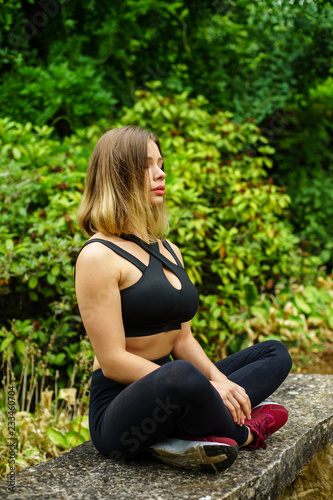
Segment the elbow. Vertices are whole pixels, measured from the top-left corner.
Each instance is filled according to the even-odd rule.
[[[101,367],[102,374],[107,378],[111,380],[114,380],[113,377],[114,374],[113,374],[112,370],[110,370],[107,368],[105,368]]]
[[[121,368],[114,365],[116,364],[113,363],[109,363],[101,365],[101,370],[104,376],[109,379],[113,381],[115,381],[120,383],[122,382],[118,379],[120,378],[119,376],[122,372]]]
[[[126,375],[128,371],[128,361],[126,358],[126,351],[119,351],[118,354],[103,360],[100,364],[101,369],[104,376],[109,379],[116,382],[123,384],[127,377]]]

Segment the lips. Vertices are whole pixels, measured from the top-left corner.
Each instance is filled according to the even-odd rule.
[[[152,191],[155,193],[159,195],[164,195],[165,190],[165,186],[161,185],[159,186],[158,186]]]

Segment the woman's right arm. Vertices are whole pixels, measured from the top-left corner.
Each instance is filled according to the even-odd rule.
[[[97,359],[105,376],[126,385],[128,385],[160,367],[154,363],[141,357],[126,351],[126,342],[121,307],[119,284],[121,280],[121,272],[120,259],[106,247],[96,242],[87,246],[81,251],[76,264],[76,293],[80,312],[85,329]]]

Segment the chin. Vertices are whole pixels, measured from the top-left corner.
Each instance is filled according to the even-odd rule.
[[[152,206],[158,206],[163,204],[164,202],[164,195],[163,197],[161,196],[156,196],[152,197],[150,201]]]

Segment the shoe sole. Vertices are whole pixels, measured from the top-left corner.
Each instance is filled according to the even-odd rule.
[[[152,447],[148,450],[151,454],[165,463],[179,467],[207,472],[220,472],[230,467],[234,462],[238,455],[239,450],[237,445],[231,446],[218,443],[204,442],[190,442],[181,449],[173,450],[172,439],[160,443],[156,446]]]
[[[265,400],[263,401],[257,405],[252,408],[252,410],[260,406],[268,405],[269,404],[275,405],[279,405],[281,404],[273,401],[267,400]]]

